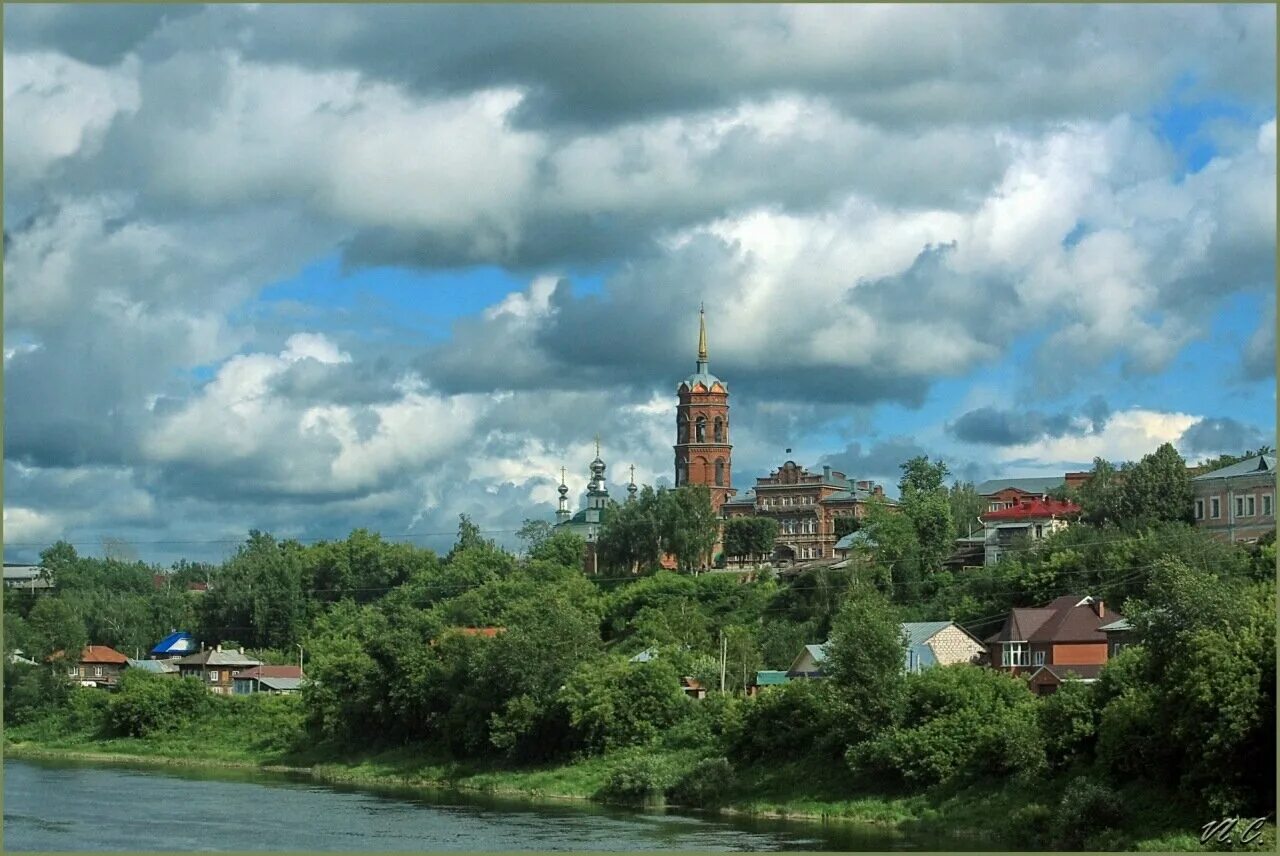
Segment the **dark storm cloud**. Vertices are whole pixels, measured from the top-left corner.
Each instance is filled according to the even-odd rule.
[[[859,442],[852,442],[843,451],[824,456],[819,463],[828,465],[854,479],[873,478],[881,480],[887,485],[895,485],[901,474],[901,464],[912,458],[932,454],[910,437],[895,437],[866,446]]]
[[[1034,410],[1018,411],[986,406],[967,412],[948,425],[948,432],[963,442],[999,446],[1019,445],[1047,438],[1057,438],[1065,436],[1081,436],[1102,431],[1111,412],[1110,407],[1102,396],[1093,396],[1078,409],[1047,413]]]
[[[26,5],[19,9],[7,4],[4,11],[4,36],[7,49],[30,50],[37,49],[56,50],[82,62],[101,65],[114,64],[129,52],[136,49],[167,22],[177,21],[198,14],[202,7],[194,4],[102,4],[68,5],[51,3]]]
[[[1267,437],[1256,427],[1244,424],[1230,417],[1204,418],[1189,427],[1179,439],[1176,445],[1188,456],[1213,455],[1221,453],[1240,454],[1265,444],[1275,447],[1275,437]]]

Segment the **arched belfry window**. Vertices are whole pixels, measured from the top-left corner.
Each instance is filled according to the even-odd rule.
[[[678,443],[685,443],[689,442],[689,421],[687,416],[681,416],[678,426]]]
[[[699,416],[696,421],[696,437],[695,442],[701,443],[706,441],[706,420],[704,416]]]
[[[718,416],[714,421],[714,442],[721,443],[725,442],[724,421]]]
[[[715,484],[718,486],[723,486],[725,478],[725,463],[723,459],[717,459],[715,465]]]

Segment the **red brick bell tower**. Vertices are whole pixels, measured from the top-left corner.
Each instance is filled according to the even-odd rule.
[[[729,412],[727,384],[708,372],[707,340],[704,309],[700,309],[700,328],[696,372],[681,382],[678,389],[677,428],[675,451],[675,482],[677,487],[687,484],[705,485],[710,489],[712,505],[718,515],[725,500],[735,493],[731,485],[731,445],[729,441]]]

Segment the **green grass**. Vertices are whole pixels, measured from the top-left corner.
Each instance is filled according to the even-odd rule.
[[[550,764],[515,766],[498,758],[456,760],[431,744],[359,751],[305,741],[299,698],[261,697],[218,699],[208,712],[176,729],[140,738],[104,738],[89,720],[93,713],[55,717],[5,729],[6,752],[14,757],[39,756],[191,766],[306,769],[319,782],[353,786],[468,790],[533,799],[598,799],[611,772],[644,756],[678,777],[707,755],[704,750],[648,746]],[[1030,836],[1057,804],[1069,776],[1034,784],[998,782],[934,789],[929,793],[896,794],[857,778],[839,761],[808,758],[782,763],[739,765],[722,807],[729,812],[765,816],[851,821],[928,835],[974,835],[997,846],[1034,847],[1045,843]],[[1203,819],[1168,793],[1147,786],[1130,785],[1117,791],[1128,812],[1125,830],[1107,832],[1097,841],[1107,849],[1193,851],[1211,849],[1199,845],[1198,830]],[[1275,846],[1275,823],[1268,825],[1262,842]]]

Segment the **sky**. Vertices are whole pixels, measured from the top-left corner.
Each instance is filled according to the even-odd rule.
[[[221,561],[254,529],[306,541],[341,538],[357,526],[444,551],[463,512],[504,545],[525,519],[552,519],[562,465],[576,507],[598,435],[611,489],[620,498],[632,465],[639,483],[672,484],[676,385],[695,368],[699,304],[706,303],[711,368],[730,388],[733,483],[741,491],[788,459],[896,487],[901,462],[919,453],[942,458],[958,480],[1059,473],[1106,460],[1135,460],[1170,441],[1191,461],[1275,443],[1276,25],[1274,6],[837,6],[201,6],[128,5],[4,7],[4,559],[27,562],[58,538],[91,555]]]

